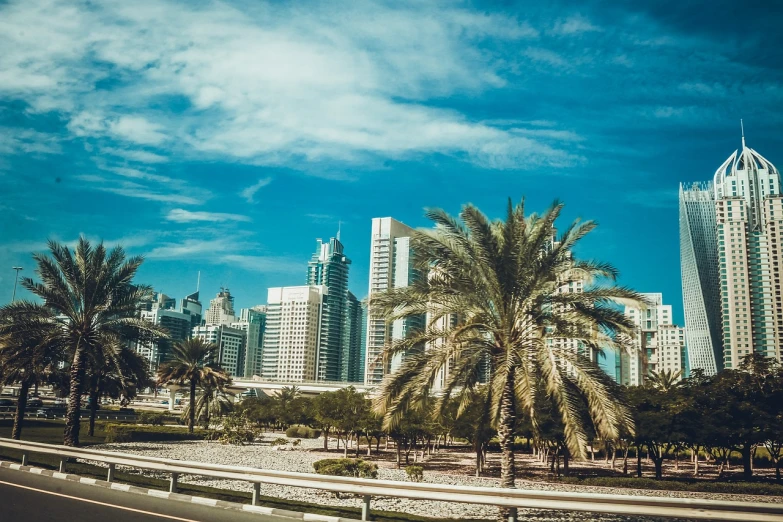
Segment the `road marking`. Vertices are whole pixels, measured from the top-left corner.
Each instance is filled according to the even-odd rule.
[[[112,504],[82,498],[49,491],[17,484],[4,481],[0,481],[0,484],[24,489],[55,496],[72,499],[79,501],[118,509],[138,513],[171,520],[175,520],[183,522],[197,522],[196,520],[161,514]]]

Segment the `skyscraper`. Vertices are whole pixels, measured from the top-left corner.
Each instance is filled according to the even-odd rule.
[[[222,368],[235,377],[244,375],[244,363],[245,345],[247,337],[246,332],[240,329],[232,327],[226,324],[219,325],[211,325],[197,326],[192,329],[192,338],[198,338],[207,343],[215,344],[218,348],[218,361]]]
[[[234,299],[228,288],[221,288],[220,292],[210,302],[210,306],[206,314],[206,325],[215,325],[228,324],[236,320],[234,309]]]
[[[620,367],[619,383],[624,385],[639,386],[644,384],[651,372],[670,371],[675,373],[682,370],[684,376],[686,365],[686,350],[684,329],[672,323],[672,306],[663,304],[662,293],[645,293],[641,295],[649,302],[640,306],[625,306],[624,314],[636,324],[636,330],[631,342],[631,351],[619,353]]]
[[[723,368],[736,368],[746,355],[755,352],[780,360],[780,344],[783,339],[783,299],[780,288],[783,271],[780,235],[783,224],[783,202],[779,172],[774,165],[756,151],[747,147],[743,136],[742,149],[734,152],[716,171],[712,185],[703,185],[700,190],[680,190],[680,215],[683,286],[690,365],[691,369],[702,368],[709,374]],[[712,361],[706,351],[708,330],[712,349]],[[712,202],[712,212],[708,211],[708,204]],[[718,307],[717,313],[710,307]]]
[[[681,271],[685,324],[687,329],[686,334],[690,367],[701,369],[708,375],[713,375],[723,367],[723,355],[721,327],[721,304],[716,229],[714,193],[712,183],[680,184],[679,195],[679,215]]]
[[[266,379],[290,382],[302,382],[315,380],[316,376],[321,324],[321,310],[323,299],[328,290],[324,285],[315,286],[281,287],[268,289],[266,333],[264,339],[262,377]]]
[[[243,367],[242,375],[246,378],[251,378],[255,375],[260,376],[261,374],[263,351],[263,339],[265,331],[266,321],[266,313],[267,307],[264,305],[259,305],[249,309],[241,309],[240,314],[239,321],[231,322],[230,327],[246,332],[246,341],[244,346]]]
[[[191,328],[201,325],[203,308],[201,303],[199,300],[199,290],[187,296],[181,300],[181,311],[191,317]]]
[[[162,363],[168,361],[171,347],[175,343],[188,339],[191,331],[191,317],[187,314],[175,310],[173,306],[177,301],[161,293],[154,293],[154,300],[144,303],[139,312],[140,318],[166,329],[170,337],[153,342],[143,341],[134,342],[134,350],[148,360],[150,371],[154,373]]]
[[[348,276],[350,261],[343,253],[343,246],[338,238],[331,238],[327,244],[317,239],[317,249],[308,264],[307,285],[324,285],[328,290],[323,297],[319,347],[316,379],[320,381],[337,381],[344,380],[342,359],[347,359],[349,354],[343,352],[350,350],[351,324],[348,320]]]
[[[417,275],[412,264],[410,243],[413,229],[389,217],[384,218],[373,218],[371,236],[369,300],[375,295],[388,289],[408,286]],[[398,368],[402,361],[402,356],[397,356],[391,361],[383,357],[384,347],[395,340],[404,339],[410,328],[421,328],[424,324],[424,317],[410,317],[394,321],[392,325],[387,325],[384,319],[373,314],[372,304],[368,308],[365,374],[365,384],[370,385],[379,385],[386,374]]]
[[[364,360],[362,356],[363,311],[360,303],[353,293],[348,292],[346,303],[346,308],[345,321],[343,331],[343,346],[341,352],[340,364],[341,368],[340,380],[344,382],[363,382],[364,378]]]

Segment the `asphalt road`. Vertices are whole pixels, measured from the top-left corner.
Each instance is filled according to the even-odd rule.
[[[242,512],[113,490],[4,468],[0,468],[0,521],[58,522],[67,521],[90,522],[164,522],[169,521],[192,522],[291,522],[289,518]]]

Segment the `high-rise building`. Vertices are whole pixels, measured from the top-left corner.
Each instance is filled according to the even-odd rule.
[[[411,240],[413,229],[387,216],[386,218],[373,218],[371,236],[369,300],[375,295],[391,288],[401,288],[409,285],[417,275],[412,263]],[[399,367],[403,359],[402,355],[395,356],[391,361],[384,358],[384,347],[389,343],[405,338],[410,329],[424,327],[424,317],[410,317],[394,321],[391,325],[387,325],[385,319],[374,314],[371,303],[368,308],[365,372],[365,384],[370,385],[379,385],[385,376]]]
[[[231,327],[244,331],[246,334],[245,350],[243,358],[244,364],[242,375],[246,378],[252,378],[254,375],[261,376],[262,361],[263,355],[263,340],[266,323],[266,305],[259,305],[249,309],[241,309],[239,320],[230,324]]]
[[[154,300],[143,304],[139,312],[140,318],[166,329],[169,334],[170,338],[153,342],[141,341],[136,342],[134,347],[135,351],[148,360],[150,371],[154,373],[162,363],[166,362],[169,358],[171,347],[174,343],[188,339],[191,331],[191,319],[189,315],[175,310],[171,305],[177,301],[161,293],[154,293]]]
[[[683,286],[690,369],[702,368],[708,374],[724,368],[737,368],[743,357],[755,352],[781,361],[780,345],[783,340],[783,299],[780,288],[783,271],[783,254],[780,236],[783,223],[783,199],[779,172],[774,165],[756,151],[747,147],[743,136],[742,149],[734,152],[716,171],[712,184],[703,188],[711,191],[712,213],[706,211],[707,203],[703,203],[706,220],[713,219],[714,228],[699,235],[698,227],[691,226],[689,219],[683,227],[683,200],[687,193],[681,188],[681,231]],[[710,331],[713,351],[714,367],[711,366],[703,345],[691,345],[691,328],[704,331],[704,324],[710,325],[710,318],[720,326]],[[699,312],[700,300],[706,301],[711,291],[717,296],[718,313],[689,314],[689,309]],[[712,277],[705,278],[708,287],[698,279],[702,274],[698,256],[709,257],[714,253]],[[686,204],[685,218],[690,218]],[[699,251],[703,244],[706,254]],[[709,198],[701,194],[701,201]]]
[[[330,239],[327,244],[317,239],[317,249],[308,264],[306,285],[324,285],[328,290],[323,296],[319,347],[316,380],[321,381],[337,381],[344,380],[342,359],[349,359],[349,354],[344,352],[350,349],[351,332],[347,328],[351,326],[348,317],[348,275],[351,261],[343,254],[343,246],[338,237]]]
[[[702,183],[680,184],[679,195],[679,215],[681,271],[684,313],[690,367],[702,369],[707,375],[713,375],[723,367],[723,355],[721,327],[721,304],[716,229],[714,192],[712,182]]]
[[[234,299],[228,288],[221,288],[220,292],[210,302],[210,306],[206,313],[205,325],[214,325],[229,324],[236,320],[234,309]]]
[[[201,325],[203,308],[201,303],[199,300],[199,290],[182,299],[180,307],[182,313],[188,314],[191,318],[191,328]]]
[[[340,364],[341,364],[340,380],[344,382],[364,382],[364,359],[362,355],[363,311],[360,301],[350,292],[348,292],[346,302],[346,311],[343,332],[343,346],[341,350]]]
[[[646,293],[642,294],[648,303],[637,306],[625,306],[624,314],[635,323],[636,329],[631,341],[630,351],[619,353],[620,367],[620,384],[635,386],[643,385],[650,373],[668,370],[675,372],[682,371],[680,378],[685,376],[687,354],[684,329],[672,323],[672,306],[663,304],[662,293]]]
[[[218,346],[218,362],[222,368],[233,376],[242,376],[244,373],[244,356],[245,350],[246,334],[243,330],[235,328],[225,324],[219,325],[207,325],[194,327],[192,331],[192,337],[200,339],[205,342],[214,344]]]
[[[324,296],[328,291],[324,285],[312,286],[286,287],[271,288],[268,290],[266,331],[264,337],[262,371],[262,377],[266,379],[289,382],[303,382],[316,380],[318,354],[321,335],[321,309]]]

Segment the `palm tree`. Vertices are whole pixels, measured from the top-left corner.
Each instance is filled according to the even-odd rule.
[[[136,390],[151,385],[152,381],[150,377],[147,360],[129,347],[123,345],[113,357],[107,357],[99,361],[91,361],[89,371],[89,403],[90,411],[88,435],[93,436],[99,401],[101,397],[108,396],[114,398],[124,397],[129,398],[135,396]]]
[[[2,309],[0,323],[0,386],[20,383],[19,393],[12,431],[12,439],[20,440],[29,391],[31,387],[44,383],[51,383],[59,370],[59,363],[65,360],[66,348],[53,323],[36,321],[35,318],[11,317]]]
[[[220,418],[234,410],[233,394],[229,393],[223,388],[216,388],[208,385],[202,388],[201,392],[195,402],[196,413],[195,418],[203,423],[203,427],[207,430],[212,416],[216,416]],[[189,419],[191,406],[190,402],[184,409],[182,413],[182,420]]]
[[[399,370],[385,378],[376,400],[376,409],[383,414],[387,428],[397,424],[408,409],[426,404],[440,371],[447,368],[447,380],[439,400],[441,409],[453,395],[468,404],[488,364],[490,378],[485,404],[498,431],[501,450],[501,486],[514,488],[515,466],[512,446],[516,416],[525,414],[536,427],[538,398],[542,395],[553,402],[565,428],[565,438],[572,455],[584,456],[588,439],[582,416],[584,401],[597,431],[607,437],[615,437],[633,421],[615,383],[589,359],[569,347],[568,343],[546,342],[555,338],[575,340],[584,350],[620,349],[620,338],[633,332],[633,324],[616,308],[616,302],[642,302],[639,293],[609,284],[616,278],[616,270],[608,264],[579,260],[572,255],[573,247],[595,227],[594,222],[575,222],[557,237],[554,226],[563,206],[557,202],[543,215],[524,216],[524,202],[514,206],[509,200],[506,220],[491,221],[473,205],[465,205],[458,220],[441,210],[428,210],[426,214],[435,224],[435,229],[414,231],[411,246],[416,276],[411,286],[389,290],[370,299],[370,314],[389,321],[430,314],[426,327],[409,330],[407,337],[385,347],[383,359],[406,355]],[[580,280],[590,285],[580,292],[568,292],[568,282]],[[456,326],[438,327],[444,318],[459,317]]]
[[[684,383],[679,379],[682,375],[682,370],[674,371],[670,369],[662,370],[658,372],[654,371],[651,371],[648,377],[647,382],[654,388],[664,392],[680,387]]]
[[[49,240],[49,255],[35,253],[36,271],[42,282],[26,278],[21,280],[22,286],[42,300],[43,304],[18,301],[6,307],[7,312],[16,317],[36,318],[40,321],[56,323],[59,327],[57,335],[68,346],[70,362],[69,396],[64,434],[64,445],[79,446],[81,395],[85,390],[85,373],[89,361],[104,358],[115,360],[120,349],[128,340],[141,337],[147,340],[169,337],[164,329],[138,317],[137,310],[140,303],[152,297],[151,287],[133,284],[132,280],[143,260],[140,256],[127,258],[121,246],[108,251],[101,242],[94,246],[82,236],[72,252],[64,245]]]
[[[230,376],[216,363],[218,347],[214,344],[206,343],[198,338],[194,338],[177,343],[172,347],[172,360],[159,368],[158,375],[158,381],[164,384],[173,383],[183,385],[187,383],[190,389],[190,404],[188,420],[188,432],[193,432],[197,407],[193,407],[196,403],[196,391],[199,386],[206,387],[222,388],[231,382]]]

